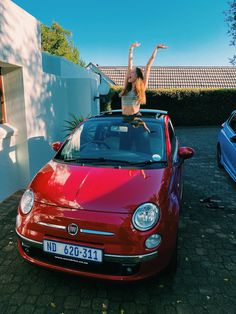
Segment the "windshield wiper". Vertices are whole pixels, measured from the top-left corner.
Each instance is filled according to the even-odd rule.
[[[159,164],[163,164],[167,165],[167,161],[160,161],[146,160],[147,161],[132,162],[130,162],[130,164],[135,165],[146,165]]]
[[[87,162],[110,162],[125,163],[129,163],[129,161],[114,159],[109,159],[102,157],[92,158],[88,157],[90,158],[81,157],[83,158],[66,158],[62,161],[69,162],[76,162],[80,163]]]
[[[67,162],[85,163],[88,162],[101,162],[103,163],[108,162],[123,163],[134,166],[139,166],[144,165],[144,166],[148,165],[157,164],[162,164],[167,165],[167,161],[158,161],[148,160],[136,162],[126,160],[114,159],[108,159],[103,157],[91,158],[90,157],[88,158],[82,157],[84,158],[66,158],[62,161]]]

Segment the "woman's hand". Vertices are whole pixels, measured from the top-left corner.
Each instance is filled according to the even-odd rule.
[[[131,44],[130,48],[135,48],[140,46],[141,44],[137,42],[136,42],[132,44]]]
[[[168,48],[168,46],[161,44],[159,44],[155,47],[159,49],[160,47],[160,49],[164,49]]]

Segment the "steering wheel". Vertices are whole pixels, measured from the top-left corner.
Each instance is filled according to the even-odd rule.
[[[111,149],[111,147],[106,143],[102,141],[98,140],[93,140],[93,141],[86,143],[80,146],[80,150],[82,151],[87,145],[93,144],[97,144],[99,146],[103,146],[108,149]]]

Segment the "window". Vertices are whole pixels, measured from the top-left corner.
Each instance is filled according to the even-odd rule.
[[[5,113],[4,100],[3,85],[3,76],[2,78],[1,67],[0,69],[0,124],[4,123],[5,121],[6,123],[5,118]]]
[[[169,139],[170,137],[171,150],[172,162],[176,159],[177,153],[177,141],[173,127],[171,122],[170,121],[168,125]]]
[[[235,113],[230,120],[229,125],[232,130],[236,133],[236,113]]]
[[[57,156],[56,159],[66,159],[66,162],[80,158],[104,158],[108,160],[117,160],[129,163],[132,163],[151,160],[156,161],[156,167],[158,161],[162,162],[166,160],[164,134],[162,125],[154,120],[145,121],[150,131],[150,134],[142,125],[135,127],[130,123],[125,121],[120,117],[113,117],[111,118],[106,118],[90,119],[86,121],[69,137],[67,142]]]

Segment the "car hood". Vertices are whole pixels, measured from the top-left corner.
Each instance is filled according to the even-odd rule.
[[[35,201],[55,206],[94,211],[113,212],[129,213],[134,211],[137,206],[145,202],[152,202],[160,204],[165,201],[166,195],[169,185],[169,168],[143,170],[137,169],[117,169],[105,167],[95,167],[67,164],[51,161],[40,170],[33,180],[30,186],[34,192],[35,196]]]

